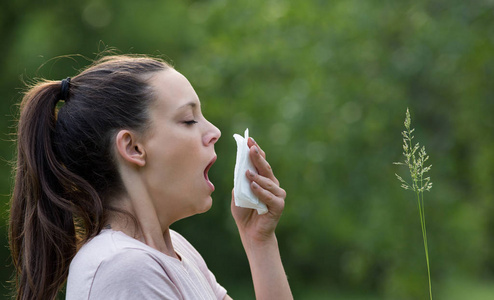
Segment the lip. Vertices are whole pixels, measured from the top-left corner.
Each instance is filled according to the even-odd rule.
[[[214,156],[206,167],[204,171],[204,177],[206,181],[206,182],[212,191],[216,190],[213,184],[209,179],[208,174],[208,172],[217,159],[217,155],[214,155]]]

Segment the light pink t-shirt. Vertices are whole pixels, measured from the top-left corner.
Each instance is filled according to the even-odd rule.
[[[71,262],[67,284],[66,299],[71,300],[105,299],[103,300],[121,299],[223,299],[227,291],[218,283],[201,256],[185,238],[174,231],[170,230],[173,245],[176,253],[181,257],[181,261],[164,254],[149,246],[118,231],[106,229],[82,247]]]

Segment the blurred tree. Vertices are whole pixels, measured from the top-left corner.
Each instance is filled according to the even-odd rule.
[[[327,299],[334,289],[349,290],[391,299],[418,299],[427,297],[427,279],[415,204],[402,194],[394,179],[395,168],[391,163],[401,156],[401,127],[406,106],[410,108],[419,139],[428,145],[436,188],[427,196],[426,205],[433,285],[441,295],[441,286],[458,277],[474,281],[481,277],[491,283],[494,273],[493,234],[494,151],[493,132],[494,90],[490,80],[494,72],[493,1],[426,0],[378,1],[309,1],[259,0],[160,1],[100,0],[66,2],[52,1],[4,1],[0,3],[1,70],[0,77],[2,134],[0,156],[10,162],[15,155],[11,138],[22,79],[42,77],[58,79],[73,75],[90,61],[80,56],[63,57],[75,52],[91,59],[108,45],[127,52],[165,56],[189,79],[201,98],[205,115],[223,131],[223,137],[217,144],[219,159],[210,173],[216,187],[214,207],[206,214],[178,222],[175,227],[191,240],[204,256],[217,277],[237,299],[252,299],[248,268],[229,210],[236,145],[231,136],[249,127],[252,134],[265,150],[276,173],[288,193],[286,211],[278,230],[283,258],[296,296],[303,298],[313,290],[318,291],[313,299]],[[5,163],[0,169],[1,201],[6,212],[11,182],[11,167]],[[5,266],[9,263],[6,247],[0,247]],[[0,272],[2,282],[9,278],[11,269]],[[6,226],[1,235],[6,246]],[[211,249],[210,244],[222,244],[221,248]]]

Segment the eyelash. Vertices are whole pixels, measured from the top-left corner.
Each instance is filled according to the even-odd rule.
[[[183,123],[187,125],[188,126],[190,126],[194,124],[199,123],[195,120],[191,120],[189,121],[184,121]]]

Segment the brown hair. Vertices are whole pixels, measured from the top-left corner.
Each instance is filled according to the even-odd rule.
[[[119,129],[144,130],[149,122],[148,106],[152,98],[152,89],[146,82],[146,76],[171,67],[161,60],[147,57],[107,56],[97,61],[71,80],[67,98],[57,113],[57,104],[60,99],[61,81],[43,81],[31,87],[25,94],[22,100],[17,132],[17,154],[15,182],[11,203],[9,230],[10,247],[16,272],[16,289],[17,299],[54,299],[67,277],[69,265],[79,246],[99,233],[104,225],[106,214],[112,208],[106,200],[124,191],[113,154],[113,138]]]

